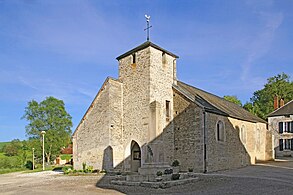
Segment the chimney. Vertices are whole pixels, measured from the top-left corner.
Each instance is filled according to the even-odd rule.
[[[280,100],[280,107],[283,107],[284,105],[284,99],[282,97]]]
[[[275,95],[274,100],[274,110],[278,109],[279,107],[279,102],[278,97],[279,96]]]

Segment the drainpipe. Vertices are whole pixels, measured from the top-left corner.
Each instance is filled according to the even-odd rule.
[[[204,109],[203,111],[203,173],[206,173],[207,171],[207,160],[206,156],[207,158],[206,143],[206,113]]]

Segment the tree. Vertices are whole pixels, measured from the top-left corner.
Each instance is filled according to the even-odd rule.
[[[67,146],[70,142],[71,130],[72,125],[71,116],[66,112],[64,102],[53,97],[47,97],[45,100],[39,103],[34,100],[30,101],[25,109],[25,113],[23,117],[30,123],[26,127],[26,133],[30,140],[39,140],[39,142],[31,142],[34,143],[38,143],[38,146],[35,146],[35,148],[42,148],[42,135],[39,133],[42,131],[46,131],[45,138],[45,153],[48,163],[53,158],[60,154],[60,149]]]
[[[263,119],[266,119],[268,114],[271,113],[274,109],[274,98],[276,95],[280,99],[282,98],[284,101],[286,103],[293,99],[293,83],[288,75],[284,73],[282,73],[267,79],[267,83],[265,84],[263,89],[254,92],[253,97],[249,100],[252,102],[244,104],[244,108]]]
[[[232,102],[240,106],[242,106],[242,105],[241,101],[236,97],[238,96],[231,96],[227,95],[223,97],[225,100]]]
[[[9,143],[4,146],[3,148],[3,152],[8,156],[14,156],[18,155],[20,151],[22,146],[22,142],[18,139],[15,139],[13,140]]]

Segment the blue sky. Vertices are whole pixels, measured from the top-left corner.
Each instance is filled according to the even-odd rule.
[[[278,1],[268,0],[173,0],[142,1],[110,0],[104,1],[92,0],[0,0],[0,141],[9,141],[15,138],[25,139],[25,126],[28,122],[21,119],[28,101],[33,100],[42,101],[48,96],[53,96],[64,101],[67,111],[73,116],[74,130],[107,76],[118,77],[118,64],[115,58],[147,40],[144,30],[146,25],[144,14],[151,15],[151,41],[160,46],[180,56],[177,62],[178,79],[220,96],[229,95],[235,95],[244,103],[249,100],[254,91],[261,89],[266,82],[267,78],[283,72],[293,76],[293,0],[287,0]]]

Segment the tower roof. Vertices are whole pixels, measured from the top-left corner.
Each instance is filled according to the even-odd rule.
[[[143,49],[150,46],[168,54],[176,58],[178,58],[180,57],[176,55],[171,52],[168,51],[149,41],[147,41],[142,44],[127,52],[117,57],[116,59],[119,60],[127,56],[132,54],[133,53]]]

